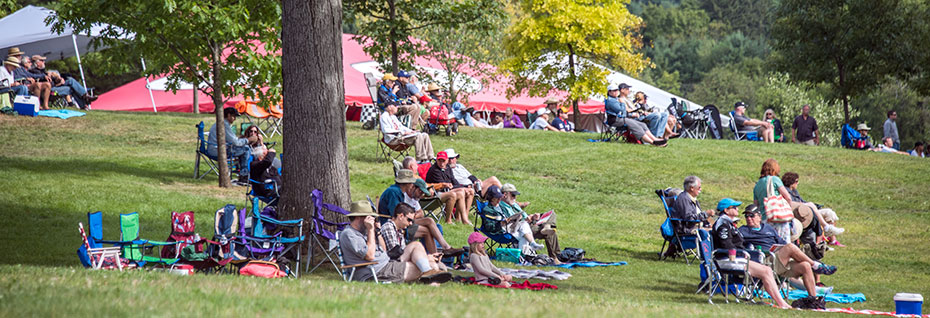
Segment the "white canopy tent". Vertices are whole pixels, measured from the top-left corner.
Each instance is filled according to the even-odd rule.
[[[87,34],[75,34],[72,28],[66,27],[61,34],[56,33],[51,30],[51,26],[46,24],[46,19],[50,16],[55,14],[53,10],[29,5],[0,19],[0,35],[0,54],[5,54],[12,47],[18,47],[22,51],[31,56],[36,54],[45,56],[50,60],[56,60],[76,56],[77,58],[82,82],[85,86],[83,69],[80,56],[92,50],[89,44],[93,37],[99,36],[103,26],[96,26]]]

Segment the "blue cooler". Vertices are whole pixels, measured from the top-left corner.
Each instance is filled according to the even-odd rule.
[[[39,107],[39,98],[34,96],[26,95],[17,95],[14,99],[13,109],[20,115],[25,116],[30,116],[34,117],[38,115]]]
[[[899,315],[907,314],[908,315],[922,315],[922,307],[923,299],[921,294],[902,293],[898,293],[894,296],[894,300],[896,305],[896,314]]]

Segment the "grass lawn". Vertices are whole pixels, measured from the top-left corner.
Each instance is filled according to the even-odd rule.
[[[825,261],[841,269],[823,281],[840,293],[864,292],[869,302],[827,306],[893,311],[895,292],[914,292],[930,296],[930,256],[925,245],[930,241],[930,201],[925,193],[930,186],[930,161],[905,156],[820,147],[711,140],[672,140],[668,148],[586,142],[594,134],[462,129],[457,137],[433,136],[436,151],[453,146],[463,157],[459,160],[481,179],[491,175],[516,185],[534,213],[554,208],[559,215],[560,242],[563,247],[581,247],[598,260],[630,262],[627,266],[570,270],[572,279],[554,282],[558,291],[527,292],[448,284],[437,288],[419,285],[382,285],[342,282],[333,270],[317,272],[297,280],[214,275],[185,277],[145,271],[114,272],[90,271],[81,268],[74,252],[81,242],[76,223],[85,222],[87,211],[104,211],[104,238],[118,239],[118,213],[138,211],[142,218],[142,237],[161,240],[168,236],[170,211],[195,211],[200,236],[211,237],[213,211],[227,203],[245,205],[245,188],[218,189],[215,175],[200,180],[192,179],[196,142],[194,125],[202,120],[210,127],[213,115],[124,113],[91,111],[86,116],[67,120],[0,115],[0,216],[3,226],[0,237],[0,316],[216,316],[344,315],[387,316],[416,311],[431,315],[480,317],[492,315],[526,317],[547,313],[586,316],[770,316],[831,315],[723,302],[719,296],[711,306],[704,296],[693,294],[698,281],[698,267],[679,260],[659,261],[656,254],[662,242],[657,229],[665,216],[653,190],[670,186],[680,187],[683,177],[694,173],[704,180],[701,202],[706,210],[723,197],[752,202],[751,190],[765,158],[778,158],[783,172],[794,171],[801,175],[800,192],[807,199],[836,209],[847,232],[840,239],[847,246],[828,253]],[[359,122],[347,124],[352,198],[376,197],[393,182],[391,165],[377,161],[374,131],[361,130]],[[447,238],[453,245],[464,245],[470,226],[446,226]]]

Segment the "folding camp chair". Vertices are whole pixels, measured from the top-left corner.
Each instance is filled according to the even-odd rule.
[[[496,248],[511,248],[516,246],[518,242],[511,234],[504,232],[499,225],[503,217],[499,215],[486,215],[483,210],[487,203],[480,200],[476,194],[474,206],[476,210],[475,212],[474,231],[480,232],[489,238],[485,243],[485,248],[488,255],[492,258],[496,256]]]
[[[634,136],[629,130],[625,124],[619,128],[608,124],[606,118],[606,114],[605,112],[604,130],[600,134],[599,140],[606,142],[608,142],[624,140],[629,143],[640,144],[643,143]]]
[[[666,219],[660,227],[660,233],[664,240],[661,248],[658,254],[660,259],[664,259],[669,255],[666,255],[668,251],[674,245],[677,249],[674,255],[683,254],[686,263],[690,265],[690,261],[699,259],[695,250],[697,247],[697,237],[692,234],[686,234],[678,233],[677,229],[682,228],[682,223],[684,227],[690,228],[695,224],[701,221],[687,221],[672,217],[672,213],[671,202],[674,202],[677,196],[673,196],[669,193],[670,189],[655,191],[659,198],[665,211]]]
[[[701,139],[706,139],[709,130],[708,123],[708,117],[706,113],[701,110],[695,110],[693,111],[681,112],[681,117],[679,121],[682,126],[681,136],[684,138]]]
[[[281,249],[272,248],[269,257],[280,260],[286,254],[292,251],[296,254],[296,265],[295,269],[299,269],[300,259],[300,253],[305,237],[303,234],[303,219],[281,220],[263,213],[258,208],[258,198],[253,198],[252,207],[252,212],[251,237],[268,242]],[[286,273],[299,277],[299,270],[291,270],[287,264],[281,264]],[[290,236],[285,236],[285,232],[289,232]],[[273,207],[266,207],[266,209],[273,209]]]
[[[738,130],[737,128],[736,121],[734,115],[734,110],[728,113],[730,118],[728,125],[730,130],[734,135],[734,140],[738,140],[760,141],[762,140],[756,130]]]
[[[273,138],[277,134],[281,134],[280,124],[283,113],[280,105],[274,105],[267,109],[258,106],[256,101],[249,101],[243,100],[236,103],[235,107],[240,114],[245,114],[245,118],[248,124],[256,126],[259,130],[261,134],[267,138]]]
[[[198,145],[196,152],[194,172],[194,178],[201,179],[211,172],[219,176],[219,170],[217,162],[218,158],[209,154],[207,150],[208,145],[207,136],[210,133],[204,131],[204,122],[202,121],[194,127],[197,127]],[[229,171],[237,171],[234,168],[234,161],[232,157],[227,157],[227,164],[229,168]],[[200,175],[201,161],[205,162],[209,168],[209,170]]]
[[[420,207],[424,212],[424,216],[432,218],[438,225],[445,216],[445,205],[442,203],[438,195],[425,196],[419,200]],[[394,168],[394,174],[396,175],[400,169],[403,169],[401,161],[393,160],[392,161]],[[417,173],[421,179],[425,179],[425,175],[420,173],[421,169],[417,169],[419,170],[414,172]],[[418,165],[430,165],[430,163],[422,163]]]
[[[237,247],[240,251],[246,247],[237,245],[240,241],[236,237],[241,225],[240,216],[234,204],[228,204],[215,212],[214,221],[214,233],[213,240],[217,242],[216,249],[210,253],[216,257],[224,259],[230,259],[230,263],[239,266],[243,265],[248,262],[248,259],[237,252]],[[223,267],[224,272],[230,272],[230,268]]]
[[[734,294],[736,302],[745,301],[754,303],[757,292],[757,284],[748,272],[748,264],[751,258],[750,254],[744,250],[737,250],[737,258],[731,262],[728,257],[728,250],[720,249],[715,250],[710,235],[706,230],[700,229],[697,234],[701,264],[701,275],[702,281],[697,292],[706,292],[708,296],[708,302],[713,305],[712,298],[715,293],[722,293],[729,304],[729,295]]]
[[[311,220],[311,228],[310,243],[308,244],[307,259],[305,270],[306,273],[311,273],[321,265],[327,261],[335,268],[337,272],[343,272],[339,264],[338,266],[332,256],[337,253],[336,249],[338,245],[337,241],[338,237],[337,233],[345,228],[349,222],[335,222],[327,220],[323,211],[328,210],[336,214],[347,215],[349,212],[338,206],[322,202],[322,190],[316,189],[311,192],[311,200],[314,204],[313,218]],[[323,253],[323,258],[311,268],[310,267],[313,257],[314,243]],[[328,244],[324,245],[320,237],[327,239]],[[336,233],[334,233],[326,228],[334,228]]]
[[[378,132],[378,140],[377,142],[382,155],[378,158],[382,158],[386,161],[401,159],[409,155],[409,148],[412,146],[399,141],[399,139],[395,139],[393,144],[387,144],[384,134],[380,128],[380,118],[381,114],[379,114],[375,119],[378,124],[375,128]],[[409,117],[406,115],[400,117],[407,117],[409,123]]]
[[[377,264],[377,261],[368,262],[352,265],[346,265],[344,261],[343,252],[340,243],[340,235],[342,231],[340,230],[335,233],[335,244],[339,262],[338,270],[342,278],[347,282],[352,281],[356,271],[360,268],[364,268],[371,271],[373,279],[376,283],[380,283],[378,280],[377,274],[373,266]]]
[[[180,262],[191,265],[196,270],[203,273],[211,273],[220,271],[233,259],[227,256],[222,251],[222,243],[200,238],[195,231],[196,224],[193,211],[180,212],[173,211],[171,214],[171,226],[172,232],[166,240],[167,243],[177,243],[177,245],[170,245],[164,246],[161,250],[161,258],[173,258],[180,259]]]
[[[867,150],[867,148],[869,137],[868,135],[863,135],[854,129],[846,122],[842,127],[841,143],[843,147],[850,149]]]
[[[125,269],[135,268],[135,264],[128,260],[122,259],[120,253],[121,248],[117,246],[109,247],[100,246],[96,241],[93,241],[94,245],[92,245],[86,234],[82,223],[79,222],[79,228],[82,239],[82,246],[78,250],[78,255],[81,262],[86,268],[91,268],[95,270],[104,269],[117,269],[121,271]]]
[[[150,263],[168,266],[172,266],[179,261],[177,258],[165,258],[148,255],[150,251],[156,247],[164,249],[167,246],[173,246],[177,248],[178,242],[166,242],[140,239],[141,228],[140,219],[138,212],[120,214],[121,241],[131,242],[122,246],[122,252],[124,257],[135,262],[137,266],[142,267]]]

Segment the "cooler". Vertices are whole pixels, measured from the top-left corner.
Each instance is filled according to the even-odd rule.
[[[32,116],[34,117],[38,115],[39,107],[39,98],[34,96],[26,95],[17,95],[14,99],[13,109],[20,115],[27,116]]]
[[[903,293],[897,293],[894,297],[896,308],[896,315],[922,315],[922,307],[923,299],[921,294]]]
[[[520,250],[515,248],[496,248],[496,260],[517,263],[519,263],[521,258],[522,254]]]

